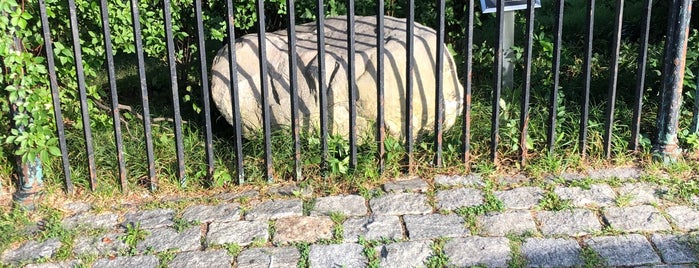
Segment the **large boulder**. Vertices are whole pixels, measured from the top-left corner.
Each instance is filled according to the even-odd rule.
[[[349,107],[347,69],[347,38],[345,17],[333,17],[325,20],[325,78],[328,99],[326,108],[331,133],[348,136],[349,130]],[[384,106],[386,132],[396,137],[404,137],[405,128],[406,34],[406,20],[386,16],[385,21],[385,39],[384,70],[385,99]],[[377,110],[376,69],[377,54],[376,43],[376,17],[356,17],[355,25],[356,37],[355,50],[357,129],[358,135],[368,134],[375,126]],[[436,35],[434,30],[415,22],[414,39],[413,111],[411,118],[415,138],[421,133],[433,131],[435,118]],[[262,130],[262,109],[258,47],[258,35],[250,34],[236,40],[237,76],[243,134],[247,136]],[[317,28],[314,22],[296,26],[298,62],[299,117],[303,129],[310,130],[319,126],[319,109],[317,47]],[[270,112],[271,126],[291,126],[288,45],[286,30],[267,33],[266,39]],[[229,123],[233,124],[229,78],[228,49],[225,45],[214,58],[212,69],[212,97],[218,109]],[[444,52],[444,110],[445,114],[444,129],[449,129],[462,111],[463,89],[459,82],[455,62],[445,47]]]

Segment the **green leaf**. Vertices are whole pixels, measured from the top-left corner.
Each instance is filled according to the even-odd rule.
[[[50,146],[52,147],[48,147],[48,150],[51,155],[56,156],[61,156],[61,152],[59,148],[57,147],[56,147]]]

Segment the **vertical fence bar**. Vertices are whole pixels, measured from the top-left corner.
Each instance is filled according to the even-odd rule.
[[[666,39],[663,75],[663,82],[661,97],[661,103],[657,121],[658,135],[658,143],[654,149],[655,157],[664,162],[674,162],[681,153],[681,149],[678,145],[677,135],[679,126],[680,109],[682,104],[683,82],[685,72],[686,56],[689,33],[691,13],[691,0],[671,0],[669,5],[667,40]]]
[[[527,38],[525,47],[524,86],[522,94],[521,103],[520,126],[520,137],[519,144],[520,162],[521,166],[525,166],[527,159],[527,135],[529,119],[529,108],[531,84],[531,72],[533,36],[535,13],[535,0],[528,0],[526,19],[526,34]]]
[[[638,63],[638,68],[636,80],[636,89],[634,101],[634,111],[632,123],[632,129],[630,147],[631,151],[638,151],[640,131],[641,113],[643,102],[643,93],[645,89],[646,63],[647,63],[649,34],[652,10],[652,0],[646,0],[644,6],[644,16],[642,24],[642,36],[640,40],[641,44],[640,45]]]
[[[328,146],[327,111],[327,92],[325,82],[325,38],[324,33],[325,29],[324,16],[324,5],[323,0],[317,0],[316,29],[317,27],[318,74],[318,88],[320,104],[320,120],[321,152],[321,172],[323,176],[327,176]]]
[[[75,58],[75,65],[80,98],[80,103],[82,122],[84,130],[84,134],[87,156],[89,175],[90,188],[94,191],[96,188],[96,166],[94,156],[94,152],[88,107],[87,99],[86,86],[84,74],[84,70],[81,53],[80,37],[79,36],[75,0],[68,0],[69,8],[70,23],[73,43],[73,50]]]
[[[206,52],[205,39],[203,23],[202,8],[202,0],[195,0],[195,9],[197,25],[197,32],[200,68],[203,107],[205,131],[205,145],[207,168],[206,178],[209,183],[213,184],[212,180],[214,171],[214,160],[212,134],[212,128],[210,106],[210,101],[208,77],[208,73]]]
[[[44,0],[39,0],[40,12],[42,26],[42,30],[47,61],[52,97],[53,110],[56,123],[56,130],[59,141],[59,145],[61,153],[61,157],[64,176],[64,186],[67,193],[74,193],[74,186],[72,182],[71,173],[69,162],[65,133],[65,129],[61,109],[61,105],[55,65],[55,61],[53,52],[52,39],[50,32],[46,6]]]
[[[694,103],[692,122],[690,126],[690,133],[699,133],[699,101],[695,100]],[[695,96],[699,96],[699,76],[697,76],[695,92]]]
[[[292,123],[292,132],[294,147],[294,179],[299,182],[302,178],[300,144],[300,138],[299,131],[300,125],[298,113],[298,85],[297,66],[298,66],[296,46],[295,19],[295,7],[294,0],[287,0],[288,25],[287,30],[290,68],[289,72],[290,76],[291,113]]]
[[[383,173],[385,164],[384,159],[385,152],[384,143],[385,137],[384,114],[384,71],[384,11],[385,9],[383,0],[379,0],[377,3],[377,60],[377,119],[376,123],[377,125],[377,142],[379,171]]]
[[[355,170],[357,163],[357,152],[356,129],[356,97],[355,62],[355,16],[354,11],[355,5],[354,0],[346,0],[347,10],[347,31],[348,39],[347,37],[348,59],[348,69],[347,73],[348,77],[349,101],[349,111],[350,115],[349,120],[350,161],[350,168]]]
[[[579,142],[580,153],[583,158],[586,155],[587,131],[589,112],[590,91],[591,79],[592,81],[591,71],[594,27],[595,5],[595,0],[589,0],[587,7],[587,29],[585,37],[586,53],[584,65],[583,69],[585,78],[584,85],[584,89],[580,123]]]
[[[560,81],[559,77],[560,75],[560,62],[561,54],[562,36],[563,20],[564,4],[565,0],[557,0],[556,13],[556,18],[554,48],[553,62],[552,66],[553,80],[553,86],[550,97],[549,112],[549,127],[547,133],[547,142],[550,155],[554,152],[556,137],[556,118],[558,106],[558,93]]]
[[[245,182],[243,161],[241,117],[240,113],[239,100],[237,72],[237,67],[235,43],[234,7],[233,6],[232,0],[227,0],[227,18],[226,22],[227,28],[228,55],[230,84],[232,107],[232,113],[234,121],[234,127],[236,163],[236,171],[239,185]]]
[[[407,42],[406,43],[406,54],[407,58],[406,71],[406,79],[405,120],[406,146],[407,168],[408,174],[412,174],[414,162],[413,157],[413,149],[414,145],[413,138],[412,118],[413,110],[413,89],[414,49],[414,22],[415,18],[414,5],[415,7],[414,0],[408,0],[408,13],[406,27]]]
[[[120,119],[119,104],[116,83],[115,68],[113,56],[113,51],[111,41],[111,33],[109,24],[108,7],[106,0],[100,0],[100,9],[105,47],[105,51],[108,69],[108,74],[110,86],[110,97],[116,145],[118,166],[120,183],[122,191],[128,191],[126,170],[123,157],[123,146]]]
[[[271,126],[269,102],[268,75],[266,53],[266,27],[264,9],[264,0],[257,0],[258,31],[258,41],[259,45],[258,48],[261,86],[263,123],[265,154],[265,170],[266,180],[269,182],[273,182],[273,164],[271,150]]]
[[[606,159],[611,157],[611,144],[614,119],[614,111],[615,105],[618,74],[618,63],[619,59],[623,13],[624,0],[617,0],[614,36],[612,55],[612,59],[610,69],[610,81],[607,101],[608,101],[605,115],[606,121],[604,139],[604,151]]]
[[[503,60],[503,39],[504,17],[504,1],[497,1],[497,11],[496,16],[497,20],[498,34],[495,51],[494,70],[494,81],[495,79],[494,91],[492,95],[491,133],[491,156],[490,154],[491,161],[495,162],[497,158],[497,149],[499,138],[498,131],[499,133],[499,114],[500,110],[499,105],[499,100],[501,96],[502,82],[502,76],[503,72],[502,68]]]
[[[149,102],[146,75],[146,70],[143,49],[140,23],[139,16],[138,0],[131,0],[132,23],[134,35],[134,39],[138,64],[138,71],[140,83],[141,93],[143,121],[144,127],[144,132],[146,144],[146,149],[148,165],[148,173],[150,190],[153,191],[157,188],[157,180],[155,170],[152,135],[151,130],[151,121],[149,107]]]
[[[463,121],[462,137],[463,151],[463,157],[462,157],[464,165],[467,166],[470,164],[470,147],[471,125],[471,113],[472,85],[473,83],[472,78],[473,68],[472,64],[473,58],[473,38],[474,26],[473,28],[474,20],[474,0],[469,0],[466,19],[467,34],[466,39],[466,64],[465,73],[466,71],[465,79],[466,79],[464,96],[463,101],[465,106],[462,119]]]
[[[436,50],[436,78],[435,111],[435,145],[436,149],[435,160],[435,166],[440,167],[442,164],[442,152],[443,130],[444,111],[443,80],[444,45],[445,19],[445,0],[438,0],[438,24]]]
[[[140,18],[138,4],[138,0],[131,0],[132,18],[132,25],[134,33],[134,39],[136,50],[138,65],[138,71],[141,93],[143,123],[144,131],[144,135],[146,143],[146,150],[148,165],[148,174],[150,191],[154,191],[157,187],[158,183],[155,171],[155,165],[154,148],[152,138],[152,129],[151,118],[149,108],[149,101],[146,71],[145,60],[143,52],[142,38],[140,22]]]
[[[174,43],[171,14],[170,0],[164,0],[163,3],[164,23],[168,58],[168,63],[170,72],[172,99],[174,122],[174,127],[176,143],[176,150],[178,166],[177,175],[181,186],[186,186],[186,181],[185,164],[183,143],[182,130],[182,123],[180,110],[178,81],[175,58]]]

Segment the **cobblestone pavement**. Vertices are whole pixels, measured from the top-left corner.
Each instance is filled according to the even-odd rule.
[[[613,169],[590,172],[587,176],[565,176],[536,184],[520,177],[484,179],[477,175],[457,176],[442,175],[427,179],[413,178],[386,183],[382,188],[364,195],[313,196],[311,192],[291,185],[269,189],[219,195],[218,202],[203,204],[192,203],[184,208],[164,205],[160,208],[127,212],[94,211],[85,203],[65,204],[64,228],[80,230],[72,243],[56,238],[40,241],[29,241],[11,247],[0,255],[5,266],[46,267],[231,267],[405,267],[440,266],[537,267],[608,266],[639,267],[696,267],[699,260],[699,204],[671,202],[664,187],[639,180],[640,170]],[[59,250],[73,251],[68,260],[55,258]],[[613,180],[604,174],[613,174]]]

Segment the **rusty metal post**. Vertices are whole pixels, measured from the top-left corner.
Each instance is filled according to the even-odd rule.
[[[665,46],[665,52],[660,110],[657,118],[658,138],[657,143],[654,148],[654,158],[665,163],[674,162],[681,153],[681,149],[679,148],[677,136],[679,125],[680,110],[682,102],[683,78],[684,78],[687,46],[691,14],[691,0],[671,0],[668,18],[668,27],[667,38]]]

